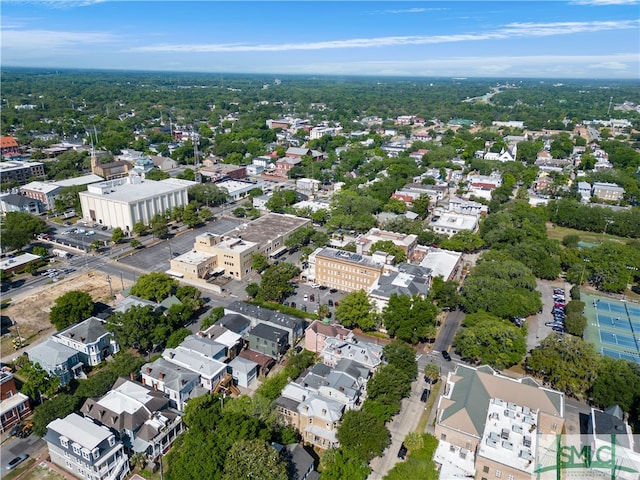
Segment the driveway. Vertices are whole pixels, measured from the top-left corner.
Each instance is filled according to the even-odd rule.
[[[553,332],[552,328],[544,325],[545,323],[553,320],[552,310],[554,302],[553,297],[553,288],[564,288],[567,303],[570,299],[569,293],[571,285],[560,279],[552,281],[537,279],[537,290],[541,292],[541,298],[543,305],[542,312],[527,318],[528,333],[527,340],[527,350],[529,351],[533,349],[538,345],[549,335]]]

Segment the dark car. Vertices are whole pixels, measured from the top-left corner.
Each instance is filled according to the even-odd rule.
[[[23,454],[14,458],[7,464],[6,469],[8,470],[12,470],[29,458],[29,454]]]
[[[315,300],[315,296],[314,294],[310,294],[310,297],[309,298],[311,302],[314,302]]]
[[[10,436],[17,436],[22,430],[24,426],[25,425],[21,423],[17,423],[10,431]]]
[[[326,290],[327,288],[326,286],[322,285],[319,287],[318,286],[319,290]]]
[[[296,302],[291,302],[290,305],[292,308],[296,308]]]
[[[421,402],[426,402],[429,396],[430,392],[430,390],[426,388],[425,388],[422,393],[420,398]]]
[[[448,351],[444,350],[441,352],[443,357],[446,361],[451,361],[451,357]]]
[[[329,291],[329,293],[333,293],[332,294],[337,292],[338,290],[334,288],[331,288]]]
[[[327,303],[329,307],[333,307],[334,305],[334,303],[332,299],[329,299]]]
[[[402,443],[398,452],[397,457],[404,460],[408,452],[408,450],[404,443]]]

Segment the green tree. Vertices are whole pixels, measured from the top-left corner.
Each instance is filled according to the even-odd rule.
[[[132,248],[137,249],[142,246],[142,244],[139,240],[134,238],[134,239],[131,240],[130,245]]]
[[[145,174],[145,178],[148,180],[158,181],[166,179],[171,177],[170,176],[168,172],[163,171],[158,168],[154,168]]]
[[[166,218],[162,214],[157,214],[152,217],[150,224],[151,230],[154,236],[159,237],[157,238],[162,238],[167,235],[168,231],[167,222]]]
[[[387,305],[384,309],[382,314],[385,327],[390,336],[398,338],[406,342],[416,344],[428,338],[433,338],[434,333],[435,319],[439,309],[429,300],[416,296],[410,297],[406,295],[398,295],[394,293],[391,296]]]
[[[240,440],[233,444],[226,457],[222,479],[225,480],[235,480],[241,478],[260,480],[288,480],[287,465],[285,460],[280,453],[264,440],[255,439],[253,440]]]
[[[468,230],[461,230],[448,239],[444,239],[441,243],[442,248],[465,253],[470,253],[479,251],[484,246],[484,242],[478,234]]]
[[[443,280],[442,276],[438,276],[432,279],[432,285],[428,295],[441,309],[454,309],[459,305],[460,299],[457,292],[458,284],[455,280],[447,281]]]
[[[42,396],[51,397],[58,391],[60,385],[58,376],[48,374],[38,363],[26,362],[19,370],[20,376],[24,378],[24,383],[22,386],[21,392],[33,399],[40,402],[42,400]]]
[[[418,215],[420,219],[424,219],[428,215],[430,203],[431,203],[431,199],[429,195],[423,194],[417,198],[413,200],[412,205],[412,211]]]
[[[197,211],[196,204],[190,202],[185,208],[183,217],[183,221],[189,228],[193,228],[198,225],[201,221]]]
[[[93,314],[95,306],[92,298],[88,293],[80,291],[69,291],[56,299],[53,306],[51,308],[49,316],[51,323],[55,326],[57,330],[61,330],[72,324],[83,321],[88,318]]]
[[[336,318],[340,324],[348,328],[358,327],[365,331],[375,329],[375,323],[373,315],[373,305],[369,300],[365,290],[357,290],[346,295],[335,310]]]
[[[360,458],[357,452],[351,449],[348,449],[341,446],[339,449],[329,449],[322,452],[320,465],[321,477],[324,480],[365,480],[369,475],[371,471],[367,460]]]
[[[394,339],[393,341],[383,347],[383,354],[389,365],[392,365],[404,372],[412,381],[417,377],[418,371],[417,363],[415,357],[415,350],[408,344],[398,339]]]
[[[42,258],[46,257],[49,253],[48,249],[46,247],[36,246],[31,250],[33,254],[41,257]]]
[[[159,344],[167,340],[172,331],[157,313],[153,306],[147,305],[145,306],[133,306],[125,312],[118,312],[112,315],[107,321],[105,325],[106,330],[112,332],[115,336],[119,344],[123,347],[131,347],[135,348],[141,352],[150,352],[155,344]]]
[[[393,256],[396,264],[406,261],[406,254],[403,249],[397,246],[390,240],[381,240],[372,244],[371,248],[371,252],[381,251]]]
[[[261,272],[269,267],[269,263],[266,255],[262,254],[258,252],[252,253],[251,259],[252,261],[251,268],[257,272]]]
[[[605,408],[618,404],[626,413],[637,413],[638,405],[640,405],[640,367],[636,364],[623,359],[614,359],[606,356],[602,356],[599,363],[597,377],[593,383],[591,394],[593,401],[598,408]]]
[[[370,461],[373,457],[380,456],[385,448],[390,444],[390,436],[389,432],[386,428],[383,421],[364,409],[360,410],[349,410],[343,414],[342,421],[337,433],[337,437],[342,447],[348,450],[353,450],[357,457],[366,461]],[[364,436],[363,432],[368,432]]]
[[[433,383],[439,379],[440,375],[440,368],[437,364],[433,363],[429,363],[425,365],[423,373],[426,379],[431,383]]]
[[[44,220],[31,214],[24,212],[8,212],[5,216],[2,224],[0,228],[0,245],[3,250],[18,250],[29,244],[37,234],[44,233],[48,230],[48,226]]]
[[[59,418],[63,418],[77,410],[80,406],[81,399],[75,396],[65,393],[61,393],[43,403],[35,408],[33,419],[34,424],[33,429],[34,435],[42,437],[47,433],[47,425],[54,420]]]
[[[193,333],[187,328],[183,327],[173,332],[168,338],[165,347],[168,348],[175,348],[188,336]]]
[[[526,353],[526,340],[524,331],[507,321],[482,312],[466,316],[464,324],[465,328],[457,332],[454,338],[453,345],[462,358],[473,363],[487,364],[498,369],[507,368],[520,362]]]
[[[527,358],[526,363],[527,370],[542,377],[547,382],[551,383],[554,388],[579,398],[584,398],[597,376],[599,364],[599,357],[592,345],[585,342],[580,338],[561,334],[552,334],[543,340],[539,347],[535,348]]]
[[[265,300],[279,302],[294,292],[296,290],[290,281],[301,272],[300,270],[292,264],[284,262],[277,265],[272,265],[262,272],[261,279],[259,297]]]
[[[202,321],[201,328],[203,331],[207,329],[211,326],[217,321],[225,315],[224,307],[220,306],[212,308],[209,312],[209,315]]]
[[[141,222],[136,222],[133,227],[133,232],[134,234],[142,236],[147,234],[147,227]]]
[[[122,242],[124,240],[125,236],[124,232],[123,231],[120,227],[115,227],[113,230],[112,234],[111,239],[112,242],[117,244]]]
[[[162,301],[172,294],[178,287],[178,282],[170,276],[161,272],[149,272],[151,273],[141,275],[136,282],[131,288],[131,294],[147,300],[158,302]]]

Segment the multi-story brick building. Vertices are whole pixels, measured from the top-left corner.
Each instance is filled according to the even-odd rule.
[[[4,432],[10,429],[24,418],[31,414],[31,409],[29,399],[26,395],[19,393],[16,387],[12,372],[6,367],[0,370],[0,432]]]

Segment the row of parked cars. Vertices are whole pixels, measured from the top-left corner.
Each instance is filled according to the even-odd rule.
[[[564,290],[560,288],[554,288],[553,298],[554,300],[554,305],[552,309],[553,321],[547,322],[546,321],[545,325],[551,327],[555,331],[561,333],[565,333],[565,325],[564,323],[566,315],[566,299]]]

